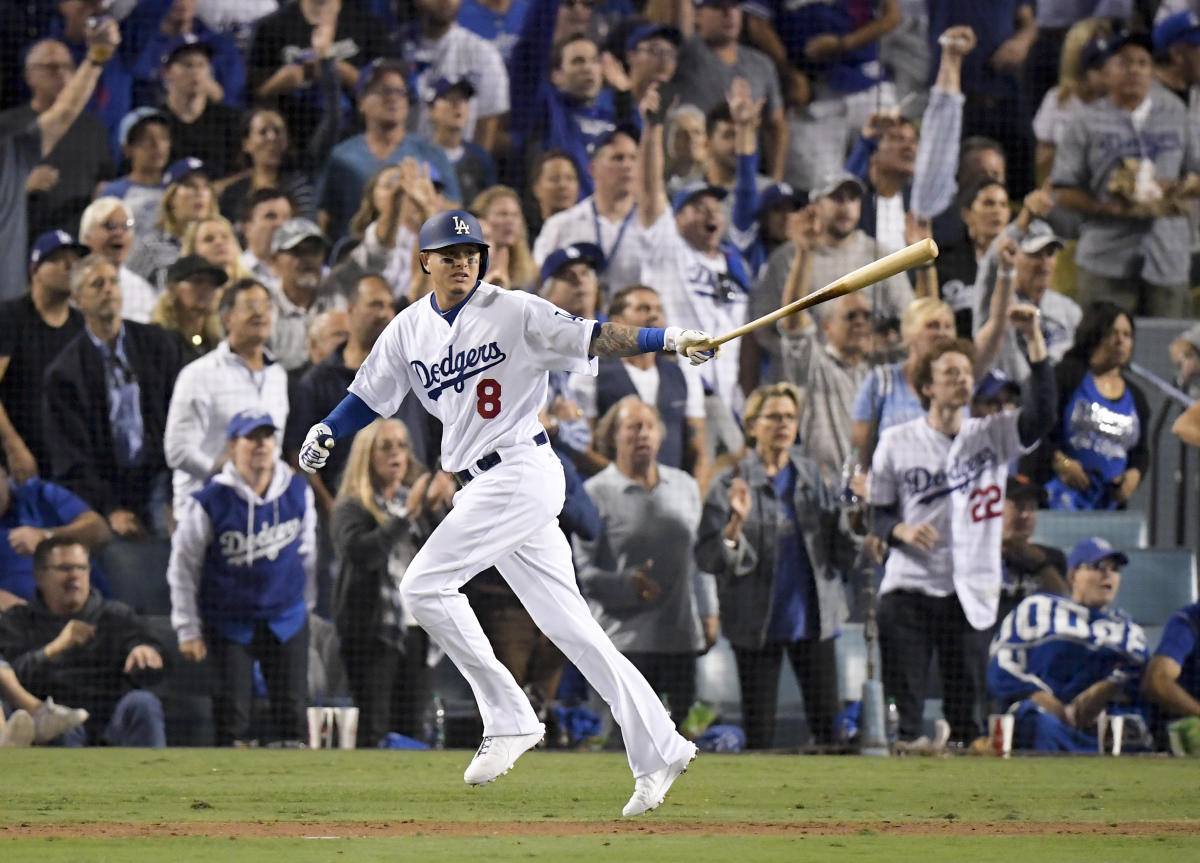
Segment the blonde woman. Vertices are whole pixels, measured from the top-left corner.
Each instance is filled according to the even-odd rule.
[[[1071,118],[1085,105],[1104,95],[1105,89],[1102,72],[1104,54],[1094,40],[1111,34],[1111,26],[1107,20],[1099,18],[1086,18],[1074,23],[1065,36],[1061,56],[1058,85],[1047,92],[1033,120],[1033,128],[1037,142],[1036,155],[1036,169],[1039,180],[1049,174],[1057,147]]]
[[[184,235],[182,250],[182,255],[197,254],[226,272],[229,284],[244,278],[254,278],[253,274],[246,268],[242,261],[242,250],[237,240],[233,225],[223,216],[217,215],[204,218],[190,225]]]
[[[151,311],[150,323],[179,334],[184,346],[185,362],[193,360],[215,348],[225,336],[217,311],[219,290],[229,282],[223,269],[196,256],[184,256],[167,268],[164,277],[166,289]]]
[[[216,198],[207,169],[202,161],[192,156],[172,163],[163,176],[167,186],[160,204],[158,220],[153,230],[143,237],[137,239],[126,265],[128,269],[144,278],[159,290],[165,289],[166,269],[181,256],[183,238],[189,226],[200,219],[218,215]]]
[[[489,272],[482,276],[482,280],[511,289],[532,290],[537,280],[538,272],[529,245],[525,222],[518,193],[508,186],[496,185],[482,192],[471,204],[470,211],[479,218],[485,234],[491,245],[489,260]]]
[[[360,711],[357,739],[358,747],[375,747],[390,730],[414,737],[420,736],[424,709],[430,694],[431,673],[425,661],[429,642],[426,634],[412,622],[402,604],[398,587],[408,565],[428,533],[429,521],[424,497],[431,476],[411,453],[409,434],[402,421],[379,418],[358,433],[351,446],[332,515],[331,536],[340,565],[333,601],[333,613],[354,700]]]

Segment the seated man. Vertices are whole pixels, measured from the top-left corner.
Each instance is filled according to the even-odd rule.
[[[1098,715],[1111,702],[1136,695],[1138,679],[1148,656],[1143,629],[1112,606],[1120,585],[1120,569],[1129,559],[1100,537],[1080,540],[1068,557],[1069,598],[1043,593],[1028,597],[1004,619],[991,646],[987,682],[990,696],[1003,702],[1015,716],[1013,743],[1014,749],[1095,752],[1098,744],[1094,729]]]
[[[62,487],[34,478],[21,483],[13,482],[4,468],[0,466],[0,611],[33,599],[35,590],[32,556],[39,543],[52,537],[67,537],[93,551],[107,544],[111,537],[110,530],[103,517],[89,508],[83,501]]]
[[[1190,725],[1200,725],[1200,607],[1200,603],[1194,603],[1176,611],[1168,621],[1154,655],[1150,658],[1142,679],[1142,692],[1158,709],[1160,718],[1167,722],[1181,718],[1191,719]]]
[[[165,727],[161,701],[144,687],[156,684],[165,672],[161,647],[130,608],[119,602],[107,600],[91,588],[89,552],[82,542],[59,534],[39,543],[33,557],[37,594],[29,604],[17,606],[0,615],[0,654],[9,659],[17,676],[34,695],[85,706],[91,716],[87,723],[59,737],[64,745],[79,746],[104,742],[114,746],[165,747]]]

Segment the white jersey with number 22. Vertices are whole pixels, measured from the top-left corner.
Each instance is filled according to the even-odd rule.
[[[409,306],[389,324],[358,371],[349,389],[381,416],[393,416],[410,389],[416,392],[425,409],[442,422],[442,469],[461,471],[483,456],[503,447],[527,443],[543,429],[537,417],[547,398],[549,370],[596,375],[596,360],[587,355],[596,322],[571,315],[537,296],[480,282],[466,300],[447,314],[438,310],[432,293]]]

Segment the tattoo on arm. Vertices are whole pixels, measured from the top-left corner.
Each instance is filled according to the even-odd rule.
[[[590,346],[590,353],[595,356],[614,357],[634,356],[643,353],[638,344],[638,334],[640,328],[624,324],[609,322],[603,322],[600,331],[592,340]]]

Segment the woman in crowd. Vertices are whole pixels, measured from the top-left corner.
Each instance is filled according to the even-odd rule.
[[[258,661],[268,688],[270,708],[266,739],[298,747],[305,738],[309,634],[306,589],[313,580],[316,562],[316,510],[310,485],[276,456],[277,430],[268,413],[252,408],[235,414],[226,427],[230,459],[183,507],[174,533],[167,576],[171,591],[172,621],[184,660],[199,662],[207,657],[213,673],[213,709],[218,747],[250,742],[254,663]]]
[[[555,148],[548,150],[541,155],[535,164],[530,185],[530,194],[535,206],[526,208],[525,212],[530,236],[536,236],[547,219],[551,216],[569,208],[579,201],[579,172],[567,151]]]
[[[329,280],[334,289],[348,295],[359,279],[365,274],[380,273],[390,286],[396,301],[408,300],[415,284],[423,282],[415,254],[420,225],[440,206],[441,199],[430,177],[428,166],[409,157],[396,165],[383,168],[369,179],[364,189],[359,209],[351,220],[349,238],[358,243],[330,274]]]
[[[1134,333],[1133,319],[1115,304],[1097,301],[1087,308],[1076,331],[1074,345],[1056,368],[1059,399],[1058,423],[1043,448],[1052,476],[1046,485],[1051,509],[1086,510],[1124,508],[1142,480],[1149,465],[1147,434],[1150,419],[1148,404],[1143,392],[1131,381],[1126,371],[1132,356]]]
[[[254,278],[253,274],[248,271],[242,261],[242,250],[237,240],[232,224],[223,216],[217,215],[204,218],[190,225],[184,235],[182,250],[182,256],[197,254],[224,270],[228,277],[229,284],[243,278]]]
[[[721,629],[734,648],[748,748],[771,748],[774,737],[779,678],[784,654],[788,657],[803,695],[808,726],[815,744],[831,744],[834,717],[838,708],[835,637],[847,611],[839,565],[839,552],[854,550],[838,529],[839,510],[835,495],[823,481],[819,465],[802,455],[796,443],[801,405],[798,389],[788,382],[759,387],[747,398],[744,424],[746,439],[752,449],[714,478],[706,498],[696,548],[697,564],[717,578]]]
[[[156,303],[150,317],[150,323],[178,333],[184,345],[185,363],[207,353],[217,346],[224,337],[224,331],[217,312],[219,288],[209,279],[189,279],[175,282],[167,281],[165,292]]]
[[[525,223],[517,192],[508,186],[496,185],[480,193],[469,208],[479,219],[491,246],[489,258],[489,272],[482,276],[483,280],[511,289],[532,290],[539,274],[529,247]]]
[[[164,290],[166,269],[181,256],[183,238],[189,226],[201,219],[218,215],[214,191],[204,163],[192,156],[172,163],[163,177],[168,184],[159,207],[159,216],[154,228],[148,235],[137,239],[126,265],[128,269],[144,278],[159,290]]]
[[[309,175],[298,168],[290,149],[287,125],[283,116],[275,109],[259,107],[249,110],[243,117],[240,139],[245,170],[231,178],[221,182],[220,211],[231,221],[240,221],[245,202],[254,191],[264,188],[276,188],[282,191],[293,204],[295,215],[315,221],[317,208],[316,193]]]
[[[355,702],[360,709],[357,737],[358,747],[374,747],[392,729],[412,737],[420,737],[431,684],[431,672],[426,662],[429,637],[412,621],[401,603],[399,585],[407,566],[431,528],[426,512],[425,494],[431,476],[411,453],[407,428],[398,420],[378,419],[358,433],[353,442],[332,515],[332,540],[340,565],[333,604],[334,620],[341,642],[341,651]]]
[[[666,175],[670,189],[676,189],[691,181],[704,178],[708,153],[708,140],[704,113],[694,105],[685,104],[672,107],[668,113],[665,134],[667,157]]]
[[[1056,150],[1071,119],[1087,104],[1105,95],[1105,85],[1102,71],[1106,58],[1103,47],[1097,40],[1111,33],[1111,24],[1102,18],[1084,18],[1071,26],[1064,39],[1061,57],[1058,86],[1047,91],[1033,119],[1033,130],[1036,140],[1036,168],[1039,179],[1048,175],[1053,164]]]

